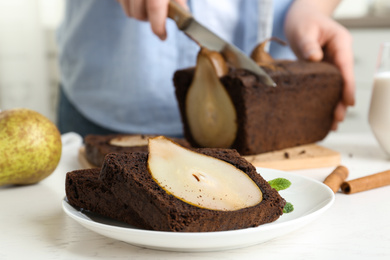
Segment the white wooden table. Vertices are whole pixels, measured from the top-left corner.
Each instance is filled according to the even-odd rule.
[[[313,222],[298,230],[265,243],[240,249],[226,251],[203,253],[184,253],[160,251],[142,248],[104,237],[86,229],[70,218],[62,211],[61,202],[65,195],[64,182],[66,172],[80,167],[77,158],[77,153],[81,140],[76,138],[71,142],[64,142],[63,153],[59,166],[52,175],[38,184],[29,186],[0,188],[0,259],[85,259],[93,257],[95,259],[258,259],[270,259],[270,257],[281,259],[390,259],[390,186],[351,195],[337,193],[335,202],[331,208]],[[333,132],[320,144],[338,151],[342,154],[342,164],[349,167],[351,179],[390,169],[390,161],[379,147],[371,133],[342,133]],[[294,173],[322,181],[334,169],[330,168],[322,168],[308,170],[294,171]]]

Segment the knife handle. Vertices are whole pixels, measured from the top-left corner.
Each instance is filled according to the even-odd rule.
[[[174,0],[170,0],[168,8],[168,17],[175,21],[179,29],[182,30],[186,29],[188,25],[189,25],[193,18],[190,12],[189,12],[182,7],[176,2]]]

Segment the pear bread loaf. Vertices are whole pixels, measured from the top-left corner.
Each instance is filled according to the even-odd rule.
[[[112,153],[119,153],[142,152],[148,152],[148,139],[155,136],[151,135],[138,135],[122,134],[100,135],[95,135],[91,134],[84,137],[84,141],[85,149],[85,156],[89,163],[97,167],[99,167],[103,164],[104,158],[107,154]],[[184,139],[174,138],[170,138],[185,147],[189,147],[189,144]]]
[[[197,152],[211,156],[232,164],[248,175],[259,188],[263,194],[263,200],[254,206],[232,211],[212,210],[192,205],[181,200],[170,194],[160,187],[149,172],[147,163],[149,154],[145,152],[123,153],[112,153],[107,155],[101,170],[81,170],[68,173],[66,179],[66,192],[69,203],[73,206],[87,210],[145,229],[180,232],[202,232],[230,230],[252,227],[275,221],[283,214],[283,208],[286,202],[275,189],[271,188],[269,184],[257,173],[255,168],[235,151],[228,149],[198,149]]]
[[[341,97],[343,84],[341,74],[335,66],[325,62],[288,61],[277,60],[262,67],[276,83],[276,87],[268,86],[262,83],[259,77],[246,70],[230,68],[227,74],[219,78],[231,99],[236,113],[237,132],[231,146],[222,148],[234,148],[242,155],[252,155],[301,145],[316,142],[325,138],[331,128],[334,116],[334,110]],[[195,67],[176,71],[173,78],[179,108],[183,124],[185,137],[193,147],[204,147],[195,139],[190,127],[187,112],[187,94],[195,74]],[[202,101],[198,101],[199,106],[203,105]]]

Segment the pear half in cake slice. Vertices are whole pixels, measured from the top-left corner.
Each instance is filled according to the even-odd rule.
[[[203,48],[198,52],[197,62],[194,77],[187,93],[186,100],[186,115],[191,134],[194,140],[202,147],[213,148],[228,148],[232,145],[236,138],[237,130],[237,120],[236,109],[230,96],[221,82],[220,78],[228,73],[228,68],[224,59],[220,53]]]
[[[161,136],[149,139],[149,146],[148,169],[153,178],[166,192],[187,203],[198,207],[213,210],[232,211],[254,206],[262,201],[262,193],[260,189],[252,179],[245,173],[231,164],[219,159],[199,153],[183,147],[164,137]]]

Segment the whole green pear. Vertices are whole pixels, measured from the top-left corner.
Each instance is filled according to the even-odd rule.
[[[0,186],[5,185],[24,185],[36,183],[47,177],[54,171],[58,164],[61,156],[62,147],[61,136],[56,126],[48,119],[39,113],[28,109],[20,108],[0,111]]]

